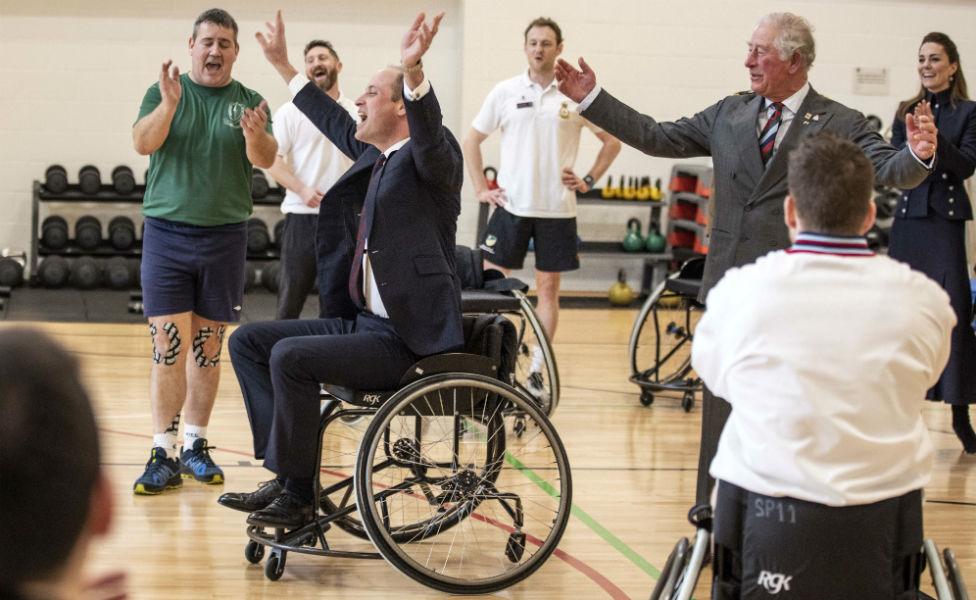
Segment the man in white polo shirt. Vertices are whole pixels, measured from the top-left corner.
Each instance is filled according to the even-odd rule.
[[[579,269],[576,218],[576,192],[587,192],[605,172],[620,150],[620,141],[578,116],[575,103],[558,91],[555,79],[555,61],[564,48],[561,28],[551,19],[540,17],[530,23],[524,33],[524,49],[528,62],[528,71],[496,85],[489,94],[463,142],[465,160],[479,200],[495,207],[480,245],[486,268],[496,268],[506,273],[522,267],[530,240],[534,240],[536,277],[537,313],[550,340],[554,339],[558,318],[558,306],[561,272]],[[497,189],[489,189],[483,174],[482,142],[499,127],[502,132]],[[589,128],[603,144],[592,167],[581,176],[574,171],[581,131]],[[531,371],[541,370],[541,353],[536,352]]]
[[[904,598],[915,576],[902,577],[912,566],[922,542],[921,491],[931,476],[933,449],[920,409],[927,390],[935,383],[949,356],[949,334],[956,320],[945,292],[931,280],[903,264],[869,251],[864,235],[874,223],[873,167],[856,144],[828,134],[808,137],[790,154],[784,214],[793,244],[789,249],[769,253],[753,264],[729,270],[707,296],[707,310],[695,332],[691,361],[707,386],[733,406],[709,472],[718,482],[715,505],[715,598],[763,598],[786,590],[795,599],[850,598],[864,600]]]
[[[351,165],[352,161],[338,150],[292,102],[287,102],[276,111],[273,118],[273,134],[278,143],[278,155],[269,171],[274,179],[287,189],[281,208],[285,221],[280,248],[280,280],[276,319],[299,318],[306,299],[313,288],[316,277],[316,260],[315,235],[320,203],[325,193]],[[353,118],[359,120],[355,103],[340,94],[338,78],[342,65],[331,43],[323,40],[312,40],[304,47],[305,74],[324,92],[339,103]],[[320,317],[330,316],[320,300]]]

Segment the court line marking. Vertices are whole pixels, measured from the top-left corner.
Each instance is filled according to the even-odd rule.
[[[625,592],[601,573],[576,557],[558,548],[552,554],[588,578],[609,594],[613,600],[632,600]],[[571,513],[582,521],[604,539],[609,542],[609,539],[602,534],[601,530],[629,550],[627,546],[574,504],[571,508]],[[152,440],[152,436],[148,435],[109,429],[100,427],[99,430],[107,433]],[[221,446],[220,451],[245,456],[252,456],[251,452],[245,452]],[[532,472],[533,477],[528,478],[538,485],[541,480],[544,485],[549,484]],[[523,465],[520,471],[528,476],[529,469]],[[346,477],[347,475],[333,471],[332,474]],[[659,574],[653,566],[651,567],[658,575],[651,575],[656,578]],[[552,493],[544,487],[540,486],[545,492]],[[621,550],[611,542],[610,542],[619,552]],[[598,529],[594,529],[593,525],[596,525]],[[635,553],[640,560],[644,560]]]

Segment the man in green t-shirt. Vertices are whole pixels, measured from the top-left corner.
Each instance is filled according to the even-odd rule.
[[[158,82],[146,91],[132,135],[136,152],[151,156],[143,209],[145,219],[141,274],[145,314],[148,318],[153,347],[150,393],[154,431],[150,460],[133,487],[136,494],[154,494],[182,485],[181,474],[214,485],[223,482],[223,471],[211,460],[206,432],[219,380],[219,360],[226,323],[237,322],[242,305],[246,248],[246,221],[251,213],[250,179],[253,166],[270,168],[277,153],[265,102],[260,95],[232,79],[231,72],[239,51],[237,22],[226,11],[211,8],[197,17],[189,43],[192,66],[189,74],[181,75],[170,59],[162,64]],[[177,457],[179,418],[185,408],[184,448]]]

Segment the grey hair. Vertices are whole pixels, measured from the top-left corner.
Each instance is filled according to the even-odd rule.
[[[764,16],[757,25],[769,24],[777,31],[773,42],[779,53],[780,60],[789,60],[794,53],[798,53],[804,60],[805,64],[808,69],[813,65],[816,55],[816,51],[812,25],[803,17],[787,12],[782,13],[771,13]]]

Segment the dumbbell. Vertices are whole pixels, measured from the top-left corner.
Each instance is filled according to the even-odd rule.
[[[136,187],[135,178],[132,169],[124,165],[119,165],[114,168],[111,175],[112,179],[112,184],[115,190],[118,194],[125,195],[132,193]]]
[[[244,289],[245,293],[251,291],[254,286],[259,283],[258,271],[253,262],[247,262],[245,266],[244,283]]]
[[[255,167],[252,172],[251,187],[251,194],[253,199],[260,199],[266,197],[270,189],[269,183],[263,171]]]
[[[84,290],[92,289],[98,286],[101,280],[101,268],[97,261],[92,257],[84,256],[79,258],[71,265],[71,269],[69,281],[73,287]]]
[[[63,217],[56,215],[52,215],[45,218],[42,223],[41,242],[45,247],[54,250],[59,250],[65,248],[68,242],[68,223]]]
[[[250,218],[247,223],[247,249],[248,253],[260,253],[266,251],[270,244],[270,235],[266,224],[261,219],[255,218]]]
[[[78,219],[75,224],[75,240],[79,247],[88,250],[96,249],[102,242],[102,232],[100,220],[93,216],[87,215]]]
[[[283,236],[284,232],[285,220],[281,218],[275,225],[273,229],[274,235],[274,244],[276,248],[281,249],[283,242]]]
[[[0,287],[19,287],[23,282],[24,269],[26,264],[26,260],[23,254],[22,253],[10,256],[0,256]]]
[[[46,256],[38,268],[38,278],[43,286],[49,288],[62,288],[69,279],[70,270],[68,261],[64,257],[58,256]]]
[[[105,285],[111,289],[120,290],[131,288],[135,276],[133,264],[124,257],[116,256],[105,261],[103,268],[103,280]]]
[[[82,192],[87,195],[93,195],[99,192],[101,188],[101,183],[100,172],[97,167],[90,165],[84,165],[79,171],[79,185]]]
[[[62,166],[57,164],[48,166],[45,173],[45,181],[44,186],[50,193],[59,194],[65,192],[68,186],[67,170]]]
[[[109,240],[114,248],[118,250],[127,250],[132,246],[135,240],[135,228],[134,223],[130,217],[120,215],[115,217],[109,222],[108,229]]]
[[[280,265],[278,261],[266,261],[261,271],[261,282],[270,292],[277,293],[280,285]]]

